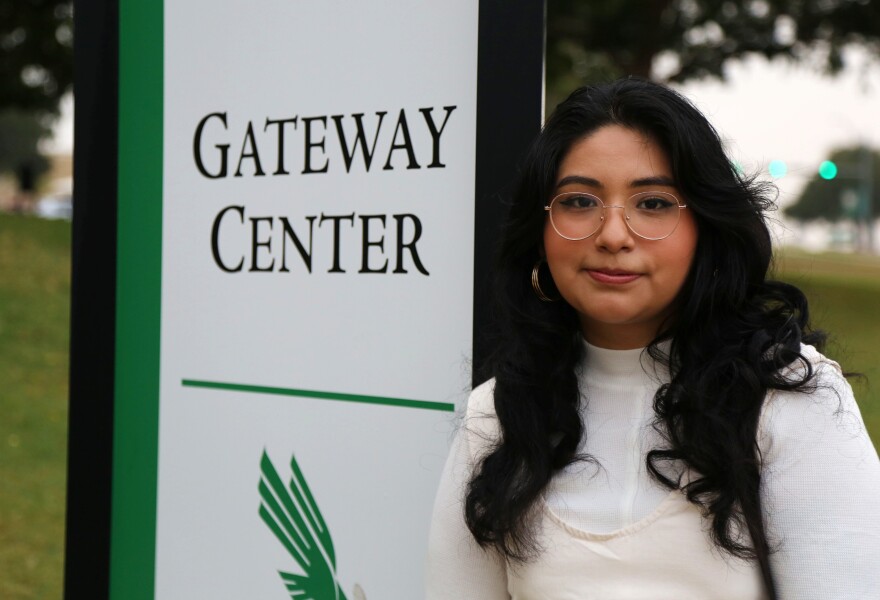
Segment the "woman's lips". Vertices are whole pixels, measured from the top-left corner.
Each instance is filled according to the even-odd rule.
[[[612,284],[625,284],[633,281],[639,278],[641,274],[621,270],[601,269],[595,270],[587,269],[587,273],[595,280],[601,283]]]

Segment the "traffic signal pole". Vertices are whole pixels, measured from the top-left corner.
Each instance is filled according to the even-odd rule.
[[[866,229],[866,243],[868,253],[873,254],[875,250],[874,246],[873,215],[873,200],[874,174],[872,155],[867,146],[863,145],[860,150],[860,191],[862,198],[862,202],[864,222]]]

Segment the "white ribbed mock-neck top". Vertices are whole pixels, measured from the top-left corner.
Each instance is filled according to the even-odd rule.
[[[434,509],[426,581],[428,599],[523,600],[551,599],[654,600],[718,599],[757,600],[765,597],[757,565],[730,556],[713,545],[706,530],[710,522],[678,491],[670,491],[651,478],[646,468],[646,452],[663,444],[654,427],[653,398],[659,386],[669,380],[669,373],[642,350],[613,351],[586,345],[585,359],[578,371],[584,431],[580,451],[594,457],[596,462],[576,462],[555,475],[535,508],[536,535],[543,551],[525,564],[513,564],[477,546],[463,521],[463,500],[466,486],[475,466],[499,435],[491,380],[473,391],[443,474]],[[880,598],[880,462],[868,436],[851,392],[837,365],[806,345],[802,350],[818,372],[817,387],[813,393],[772,393],[768,397],[761,420],[758,443],[763,455],[762,494],[768,529],[777,549],[770,560],[781,598]]]

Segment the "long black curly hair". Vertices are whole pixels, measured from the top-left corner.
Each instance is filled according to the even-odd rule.
[[[531,288],[530,271],[540,258],[546,214],[543,208],[554,189],[559,164],[574,142],[611,123],[638,131],[656,142],[668,155],[674,179],[697,223],[698,241],[690,271],[675,301],[676,315],[648,346],[650,356],[670,367],[671,382],[659,388],[654,399],[655,426],[667,443],[647,453],[647,467],[652,476],[670,489],[679,489],[711,519],[711,537],[717,546],[732,555],[758,561],[770,598],[776,597],[769,561],[771,547],[765,531],[760,497],[761,457],[756,440],[759,417],[768,389],[807,389],[814,373],[800,351],[801,342],[823,348],[824,334],[809,330],[807,301],[800,289],[767,278],[772,256],[770,236],[763,213],[772,206],[771,188],[739,173],[732,165],[714,128],[690,102],[668,87],[630,77],[607,85],[578,88],[549,118],[526,158],[502,233],[495,274],[497,333],[488,374],[495,377],[494,402],[502,436],[476,469],[467,489],[464,514],[469,528],[480,546],[493,547],[512,560],[527,560],[539,549],[530,516],[532,507],[554,473],[574,461],[593,459],[576,453],[584,433],[579,413],[580,393],[575,368],[584,357],[578,314],[566,302],[540,302]],[[798,360],[804,365],[798,369],[780,370]],[[541,287],[553,290],[549,274]],[[684,471],[685,466],[691,474],[687,480],[676,474]],[[657,345],[669,341],[666,353]]]

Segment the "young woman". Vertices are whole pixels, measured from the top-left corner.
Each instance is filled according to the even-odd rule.
[[[639,599],[880,598],[880,463],[840,366],[820,354],[824,336],[809,329],[806,298],[796,287],[767,279],[772,247],[762,212],[770,205],[767,189],[735,172],[712,125],[686,100],[664,86],[627,78],[606,86],[582,88],[557,108],[530,150],[502,237],[496,278],[500,327],[490,380],[474,390],[441,481],[433,518],[427,577],[428,599]]]

